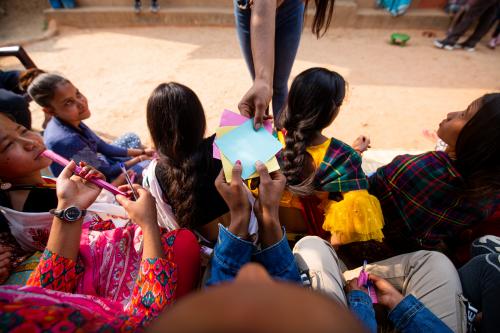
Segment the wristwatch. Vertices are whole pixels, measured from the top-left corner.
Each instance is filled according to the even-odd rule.
[[[86,209],[82,210],[75,206],[70,206],[70,207],[60,210],[52,209],[48,212],[51,214],[66,222],[72,223],[76,221],[85,216],[86,212]]]

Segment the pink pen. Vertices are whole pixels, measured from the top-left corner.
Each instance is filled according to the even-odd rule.
[[[116,195],[120,194],[128,198],[128,195],[109,183],[103,180],[96,178],[92,178],[88,180],[88,181],[96,185],[101,188],[106,190]],[[56,163],[64,167],[70,163],[68,160],[52,151],[46,150],[40,154],[50,159]],[[75,174],[79,174],[83,169],[77,165],[75,169]]]

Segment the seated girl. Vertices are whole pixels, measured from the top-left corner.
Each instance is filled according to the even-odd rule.
[[[41,177],[40,171],[49,165],[51,161],[40,155],[45,148],[42,138],[36,133],[28,131],[5,116],[0,115],[0,178],[2,182],[1,196],[4,200],[0,209],[0,218],[4,218],[0,225],[5,232],[2,236],[3,252],[10,253],[11,260],[3,267],[9,271],[3,275],[4,279],[18,270],[20,262],[25,265],[24,260],[36,251],[43,251],[46,246],[53,217],[48,211],[59,206],[53,181],[49,184],[46,179]],[[130,224],[128,214],[119,206],[107,203],[93,203],[88,209],[84,218],[81,241],[75,243],[80,246],[79,256],[85,266],[82,278],[78,279],[76,292],[109,298],[119,302],[127,302],[130,298],[133,284],[138,272],[142,250],[142,231],[134,224]],[[177,232],[176,241],[169,244],[175,253],[184,253],[175,259],[179,272],[178,295],[185,294],[195,286],[198,273],[199,247],[193,235],[185,229]],[[26,278],[13,281],[9,278],[8,283],[25,284]],[[167,232],[162,231],[162,240],[170,237]],[[33,270],[33,259],[30,263],[31,268],[25,271]],[[89,170],[89,166],[84,166],[84,170]]]
[[[282,113],[278,122],[278,127],[283,129],[285,144],[281,157],[282,169],[287,179],[287,189],[282,200],[282,206],[299,209],[302,214],[302,225],[307,226],[305,230],[310,234],[326,237],[325,231],[330,232],[332,244],[337,245],[374,239],[378,241],[382,240],[383,218],[379,202],[375,197],[368,194],[368,181],[361,167],[361,158],[360,153],[368,147],[368,140],[363,137],[358,138],[356,144],[358,151],[337,139],[325,137],[322,133],[334,120],[338,114],[345,95],[346,83],[341,75],[323,68],[311,68],[298,75],[293,81],[288,98],[287,106]],[[300,225],[287,226],[287,230],[300,230]],[[296,214],[295,218],[282,218],[283,221],[300,221]]]
[[[395,158],[391,163],[378,169],[376,173],[369,178],[371,193],[379,198],[386,223],[383,230],[388,244],[399,253],[423,248],[450,251],[460,242],[460,236],[463,231],[483,221],[500,209],[500,130],[500,93],[486,94],[473,102],[463,111],[449,113],[439,126],[437,134],[448,146],[446,151],[433,151],[419,155],[402,155]]]
[[[112,144],[108,144],[99,137],[88,127],[82,122],[91,116],[86,97],[67,79],[55,74],[41,74],[33,80],[28,89],[29,94],[37,104],[41,106],[44,112],[52,116],[44,132],[44,140],[49,149],[66,158],[78,162],[83,161],[101,171],[110,181],[116,178],[121,172],[120,163],[124,162],[126,169],[133,167],[140,177],[142,170],[147,164],[140,163],[149,159],[154,154],[152,150],[142,148],[140,140],[137,135],[129,133],[121,137]],[[51,170],[56,177],[62,171],[62,167],[54,163],[51,167]]]
[[[80,294],[73,295],[78,283],[84,276],[88,263],[79,260],[80,242],[84,212],[96,198],[100,191],[96,186],[86,181],[92,177],[103,177],[94,169],[87,168],[78,176],[72,175],[76,165],[72,161],[61,173],[57,181],[58,204],[46,249],[39,264],[25,287],[13,286],[0,287],[0,313],[18,319],[5,322],[8,330],[32,330],[36,328],[52,331],[64,330],[71,331],[79,330],[88,332],[101,331],[106,328],[111,331],[135,331],[145,326],[175,300],[177,295],[176,286],[180,278],[173,246],[183,231],[179,230],[162,235],[157,224],[153,197],[145,190],[136,185],[135,189],[139,195],[137,201],[131,201],[121,195],[116,198],[127,211],[135,225],[142,229],[143,237],[143,249],[140,267],[134,274],[137,278],[130,286],[132,293],[126,302],[109,298],[103,299]],[[119,268],[115,273],[120,273]]]
[[[222,167],[221,161],[213,158],[212,148],[215,135],[205,138],[206,122],[203,108],[196,94],[186,86],[173,82],[160,84],[153,92],[149,98],[147,105],[147,124],[159,158],[152,162],[148,168],[144,183],[155,196],[162,226],[171,229],[186,227],[200,232],[208,240],[215,241],[217,236],[217,224],[211,222],[225,214],[229,211],[226,204],[214,186],[214,182]]]

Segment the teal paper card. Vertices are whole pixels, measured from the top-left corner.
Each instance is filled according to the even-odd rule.
[[[253,127],[253,119],[250,119],[238,127],[219,138],[216,139],[216,144],[225,156],[230,160],[233,165],[240,159],[242,166],[242,179],[248,179],[256,170],[255,163],[258,161],[265,163],[269,160],[282,149],[282,144],[263,127],[256,131]]]

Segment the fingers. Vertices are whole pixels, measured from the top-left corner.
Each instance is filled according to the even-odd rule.
[[[257,161],[256,164],[256,168],[260,178],[260,182],[263,183],[267,183],[271,181],[272,180],[267,168],[265,164],[260,161]]]
[[[220,191],[226,182],[225,175],[224,176],[224,171],[225,170],[221,169],[214,183],[216,188],[220,193]]]
[[[11,260],[10,258],[11,254],[10,252],[6,252],[8,253],[4,253],[1,257],[0,255],[0,267],[8,267],[10,264]]]
[[[232,170],[232,174],[231,185],[240,185],[242,181],[241,177],[242,173],[242,168],[241,161],[237,160]]]
[[[126,209],[129,207],[131,201],[129,200],[124,196],[119,194],[120,195],[116,195],[115,199],[120,205]]]
[[[238,104],[238,108],[240,112],[240,114],[249,118],[252,116],[252,113],[249,105],[246,103],[242,101]]]
[[[264,104],[256,103],[255,117],[254,120],[254,128],[255,130],[259,130],[262,126],[266,109],[266,107]]]
[[[0,255],[0,261],[2,261],[6,259],[9,259],[11,255],[11,253],[12,252],[8,251],[6,252],[5,252],[1,254]]]
[[[72,160],[70,162],[63,170],[60,174],[58,178],[63,179],[68,179],[72,176],[74,171],[76,167],[76,163]]]

